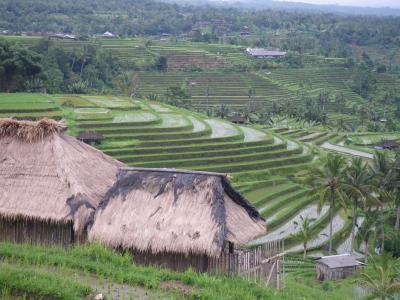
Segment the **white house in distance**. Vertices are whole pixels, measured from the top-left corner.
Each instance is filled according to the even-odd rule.
[[[117,37],[116,35],[108,31],[104,32],[101,36],[103,38],[113,38]]]
[[[246,48],[246,54],[253,58],[279,58],[283,57],[287,55],[287,52],[278,50],[274,50],[263,48]]]

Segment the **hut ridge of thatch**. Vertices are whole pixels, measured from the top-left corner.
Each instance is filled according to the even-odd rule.
[[[219,174],[174,170],[125,168],[120,170],[117,182],[112,187],[101,202],[94,218],[94,223],[89,232],[89,240],[98,240],[109,246],[154,253],[167,252],[189,254],[204,254],[218,257],[226,240],[238,244],[246,243],[253,238],[266,232],[265,222],[254,207],[244,198],[232,192],[233,190],[225,176]]]
[[[0,119],[0,138],[4,138],[9,137],[13,138],[30,143],[41,141],[47,137],[52,135],[56,133],[60,133],[66,130],[66,126],[62,122],[58,122],[54,120],[45,118],[38,121],[21,121],[9,118],[4,119]]]

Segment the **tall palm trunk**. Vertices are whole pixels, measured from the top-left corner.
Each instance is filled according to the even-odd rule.
[[[381,253],[384,253],[385,235],[384,224],[384,208],[382,203],[380,206],[380,214],[381,232]]]
[[[395,230],[398,231],[399,231],[400,227],[400,192],[399,192],[397,200],[396,218],[395,226]]]
[[[335,198],[335,188],[332,187],[331,190],[331,201],[329,211],[330,224],[329,225],[329,255],[333,254],[332,253],[332,246],[333,228],[333,214]]]
[[[303,245],[303,257],[306,258],[307,254],[307,242],[304,242]]]
[[[365,247],[365,263],[368,263],[369,247],[368,248],[369,244],[368,246],[369,241],[369,237],[368,236],[364,239]]]
[[[356,198],[355,197],[353,204],[353,218],[352,223],[351,240],[351,255],[354,251],[355,239],[355,232],[357,217],[357,212],[358,202]]]
[[[86,57],[85,57],[82,62],[80,70],[80,74],[79,76],[81,79],[83,71],[86,61]]]

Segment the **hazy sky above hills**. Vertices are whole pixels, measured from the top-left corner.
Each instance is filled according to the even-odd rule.
[[[346,5],[357,6],[368,7],[366,6],[373,7],[383,7],[387,6],[396,8],[400,8],[400,0],[278,0],[280,1],[295,2],[299,2],[315,4],[333,4]]]

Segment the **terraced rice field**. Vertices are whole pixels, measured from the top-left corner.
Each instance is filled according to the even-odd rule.
[[[315,66],[306,66],[308,67],[297,69],[285,69],[283,68],[272,71],[265,75],[275,83],[292,91],[297,91],[303,89],[308,90],[311,94],[318,95],[321,90],[325,90],[332,94],[340,92],[344,95],[346,102],[345,113],[350,112],[351,107],[354,105],[360,105],[363,100],[361,97],[350,89],[347,83],[351,78],[351,70],[341,67],[335,67],[331,66],[327,67]],[[331,102],[326,104],[326,110],[329,112],[335,112],[336,108],[335,103]]]
[[[87,130],[94,130],[102,133],[104,137],[101,150],[130,166],[178,168],[228,173],[235,186],[247,197],[266,219],[270,234],[254,242],[259,242],[277,239],[287,239],[292,250],[299,250],[300,244],[293,239],[297,232],[292,222],[306,215],[317,218],[315,239],[323,233],[327,225],[326,208],[320,214],[316,214],[316,198],[309,195],[309,187],[293,182],[289,176],[298,172],[304,172],[318,159],[313,153],[312,144],[306,145],[299,141],[298,137],[307,136],[318,139],[322,135],[291,129],[281,129],[274,131],[254,127],[238,126],[223,120],[213,118],[165,105],[159,102],[152,102],[113,96],[75,96],[63,95],[53,96],[34,94],[27,96],[23,94],[2,94],[2,99],[22,99],[20,103],[29,100],[37,115],[30,117],[48,116],[48,108],[53,109],[72,126],[71,132],[76,133]],[[16,106],[12,112],[0,110],[0,114],[5,116],[24,115],[18,112],[18,101]],[[325,239],[320,238],[318,242],[312,241],[309,247],[317,247],[324,244]],[[338,231],[342,228],[339,220]]]
[[[137,38],[130,39],[102,39],[87,41],[53,40],[55,43],[68,51],[75,49],[81,49],[85,46],[90,45],[100,47],[111,52],[113,56],[117,58],[127,66],[135,67],[139,67],[149,62],[154,61],[160,56],[167,57],[169,71],[180,70],[184,70],[189,71],[193,69],[215,69],[228,67],[231,65],[240,65],[253,63],[243,52],[242,47],[227,45],[201,43],[161,41],[156,37],[151,43],[147,43],[147,39]],[[19,43],[29,47],[34,46],[38,43],[41,37],[15,37],[9,36],[8,39]]]
[[[62,115],[62,110],[61,112],[60,106],[54,99],[46,95],[42,94],[34,94],[24,93],[14,94],[4,93],[0,93],[0,118],[7,117],[12,117],[20,119],[34,119],[42,117],[50,117],[59,119]]]
[[[190,100],[193,106],[201,108],[217,106],[224,104],[228,105],[233,108],[239,108],[250,105],[255,108],[258,107],[272,107],[272,102],[286,101],[291,99],[295,100],[295,94],[271,82],[271,81],[256,74],[250,73],[225,72],[205,71],[203,72],[170,72],[166,73],[152,72],[139,72],[140,84],[139,90],[142,95],[148,97],[157,97],[161,99],[165,94],[168,88],[172,86],[185,86],[187,93],[191,96]]]

